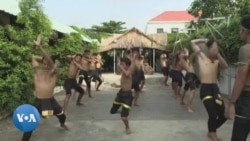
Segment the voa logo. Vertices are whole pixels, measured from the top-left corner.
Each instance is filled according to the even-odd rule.
[[[19,122],[25,122],[23,121],[32,122],[36,122],[36,119],[34,114],[24,115],[26,114],[18,114],[16,115],[17,117]]]
[[[16,108],[16,109],[13,115],[13,122],[16,128],[23,132],[27,132],[32,131],[37,128],[40,123],[40,115],[37,109],[33,106],[28,104],[24,104]]]

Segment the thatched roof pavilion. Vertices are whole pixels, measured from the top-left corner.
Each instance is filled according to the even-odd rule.
[[[155,50],[159,50],[164,51],[162,50],[167,50],[166,45],[167,47],[167,34],[165,33],[155,34],[151,34],[147,35],[135,28],[133,28],[122,34],[112,34],[114,35],[108,38],[104,38],[101,40],[101,44],[99,50],[99,52],[113,51],[114,57],[114,71],[115,73],[116,65],[116,51],[119,50],[125,50],[133,48],[139,48],[148,49],[152,49],[153,53],[151,57],[153,58],[153,63],[152,63],[154,71],[155,69]]]
[[[115,49],[128,49],[136,47],[149,48],[149,49],[166,50],[167,35],[165,34],[155,34],[147,35],[135,28],[133,28],[123,34],[115,34],[111,37],[110,38],[102,39],[101,44],[99,51],[99,52],[103,52]]]

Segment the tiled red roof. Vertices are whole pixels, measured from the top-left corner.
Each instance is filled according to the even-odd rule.
[[[166,11],[161,14],[150,20],[151,21],[190,21],[195,20],[195,17],[190,14],[186,11]]]

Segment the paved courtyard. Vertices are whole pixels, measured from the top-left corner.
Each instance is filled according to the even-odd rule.
[[[119,77],[112,74],[104,75],[105,83],[100,92],[93,91],[93,98],[84,97],[83,101],[86,105],[81,107],[75,106],[75,100],[71,99],[69,107],[69,111],[67,117],[67,123],[71,130],[69,131],[65,131],[60,128],[56,117],[42,121],[38,129],[34,133],[30,141],[208,141],[206,136],[207,132],[207,114],[197,94],[194,103],[194,113],[188,113],[184,107],[177,103],[173,96],[172,90],[169,87],[161,86],[160,81],[161,75],[157,74],[147,77],[147,83],[143,93],[141,94],[140,101],[140,107],[133,107],[130,114],[130,123],[132,135],[124,135],[124,127],[118,114],[114,115],[108,114],[118,89],[109,87],[111,82],[118,82]],[[20,141],[22,134],[12,125],[10,117],[9,119],[0,122],[0,136],[2,141]],[[232,121],[228,121],[218,130],[218,134],[222,137],[224,141],[230,141],[232,126]],[[62,104],[65,94],[62,92],[55,96],[58,101]]]

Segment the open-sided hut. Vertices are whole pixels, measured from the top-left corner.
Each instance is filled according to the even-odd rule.
[[[133,28],[122,34],[115,34],[111,37],[106,39],[102,39],[101,45],[99,51],[100,52],[113,51],[114,57],[114,71],[115,73],[116,59],[116,52],[119,50],[127,50],[132,48],[136,48],[149,49],[153,51],[153,61],[152,66],[153,64],[153,68],[155,71],[155,50],[166,50],[167,40],[167,35],[166,33],[162,34],[155,34],[147,35],[135,28]]]

